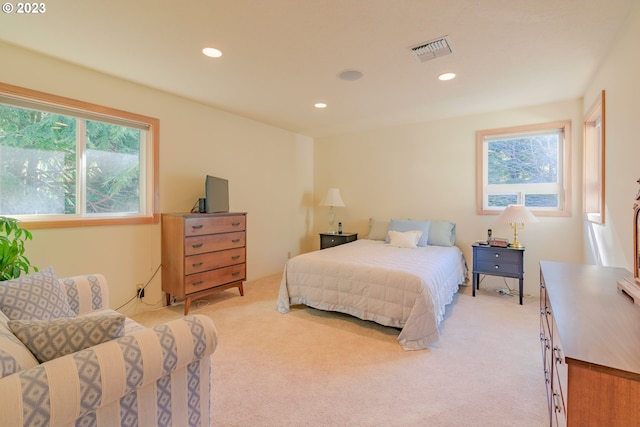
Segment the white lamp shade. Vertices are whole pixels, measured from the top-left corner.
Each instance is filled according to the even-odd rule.
[[[504,209],[500,215],[498,216],[496,221],[502,223],[515,224],[519,224],[536,223],[540,221],[523,205],[510,205]]]
[[[338,188],[330,188],[325,196],[320,203],[320,206],[346,207],[341,197],[340,192]]]

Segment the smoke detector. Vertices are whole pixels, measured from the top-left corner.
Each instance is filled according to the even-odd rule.
[[[453,53],[453,49],[448,36],[444,36],[409,48],[412,53],[420,62],[424,62]]]

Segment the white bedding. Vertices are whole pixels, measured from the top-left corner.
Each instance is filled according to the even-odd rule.
[[[392,247],[381,241],[363,239],[334,247],[297,256],[287,261],[280,288],[277,305],[278,312],[285,313],[290,312],[290,305],[302,304],[319,309],[346,313],[364,320],[370,320],[386,326],[401,328],[398,341],[405,350],[425,349],[439,338],[438,326],[444,315],[446,305],[450,303],[460,284],[465,280],[467,269],[463,254],[458,247],[426,246],[411,249]]]

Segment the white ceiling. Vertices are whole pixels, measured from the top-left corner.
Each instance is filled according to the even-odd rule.
[[[312,137],[392,125],[451,117],[580,97],[636,1],[632,0],[108,0],[58,0],[45,2],[46,12],[40,15],[1,14],[0,19],[0,40],[210,105],[220,109]],[[448,34],[455,53],[422,63],[410,55],[410,47]],[[347,69],[361,70],[365,77],[356,81],[341,81],[336,75]],[[213,46],[224,52],[222,58],[210,59],[201,54],[202,47]],[[452,70],[459,77],[449,82],[440,82],[436,76]],[[312,106],[317,101],[327,102],[328,108],[319,111]]]

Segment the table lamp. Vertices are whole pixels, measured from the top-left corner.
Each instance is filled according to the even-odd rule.
[[[509,247],[521,249],[525,246],[518,241],[518,228],[522,229],[526,223],[536,223],[540,221],[523,205],[508,205],[500,214],[497,219],[498,222],[510,224],[514,231],[514,239]]]
[[[328,221],[330,228],[329,234],[336,234],[336,231],[334,227],[335,219],[335,214],[334,207],[346,207],[341,197],[340,192],[338,188],[330,188],[325,196],[320,203],[320,206],[329,206]]]

